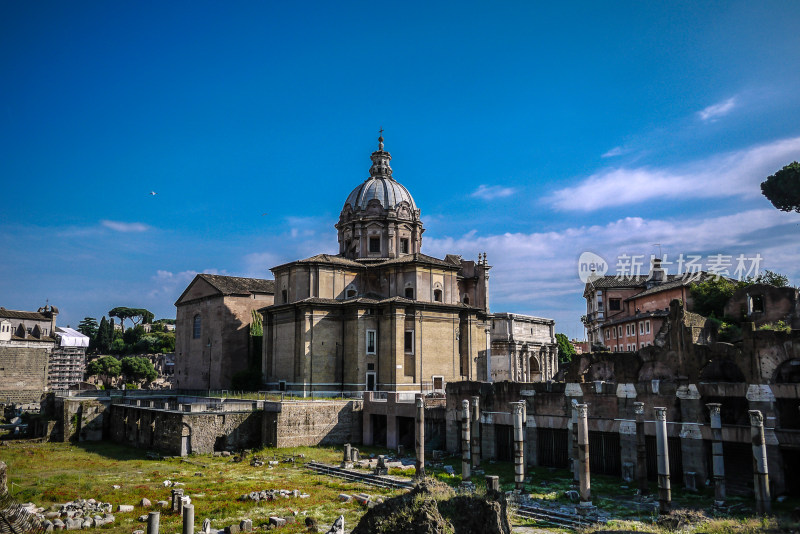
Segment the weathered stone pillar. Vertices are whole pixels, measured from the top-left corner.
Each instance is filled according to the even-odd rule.
[[[756,500],[756,511],[760,514],[767,514],[771,512],[771,501],[767,462],[767,453],[764,430],[762,413],[758,410],[749,410],[751,429],[751,434],[753,458],[754,485]]]
[[[656,439],[657,449],[658,471],[659,511],[662,514],[669,514],[671,507],[671,496],[668,445],[666,419],[666,407],[654,407],[656,419]]]
[[[473,396],[471,406],[471,453],[472,467],[476,468],[480,466],[480,451],[481,447],[480,424],[480,396]]]
[[[7,491],[7,463],[0,461],[0,495],[4,495]]]
[[[580,482],[580,478],[579,471],[580,471],[578,447],[578,405],[577,401],[573,400],[571,402],[571,420],[570,445],[571,447],[570,456],[572,464],[573,482],[574,486],[578,486]]]
[[[498,492],[500,491],[499,478],[498,476],[486,476],[486,485],[487,491],[491,491]]]
[[[420,478],[425,476],[425,439],[424,432],[425,426],[424,415],[425,413],[424,400],[421,395],[417,395],[415,400],[416,406],[416,417],[415,421],[416,431],[415,449],[416,455],[416,477]]]
[[[160,512],[156,511],[152,511],[148,514],[146,534],[159,534]]]
[[[575,406],[577,413],[577,436],[579,467],[579,489],[580,501],[579,508],[591,508],[590,471],[588,428],[588,404],[578,404]]]
[[[171,489],[171,499],[172,511],[177,512],[182,512],[182,501],[184,490],[181,488]]]
[[[471,419],[470,412],[469,401],[465,399],[462,402],[461,418],[462,428],[462,481],[466,482],[470,481],[471,475],[470,442],[470,423]]]
[[[182,534],[194,534],[194,505],[190,504],[184,504],[183,507],[183,525]]]
[[[491,329],[488,325],[485,329],[486,343],[485,351],[486,355],[486,382],[492,382],[491,369]]]
[[[636,476],[638,487],[642,495],[649,492],[647,477],[646,443],[644,419],[644,402],[635,402],[633,403],[636,422]]]
[[[710,418],[710,425],[712,437],[712,467],[715,492],[715,505],[719,507],[725,506],[726,496],[723,450],[722,440],[721,417],[721,404],[715,403],[705,404],[709,410]]]
[[[524,470],[525,466],[524,451],[524,438],[523,419],[524,407],[525,401],[519,402],[512,402],[513,434],[514,463],[515,465],[515,488],[521,490],[524,486]]]
[[[343,459],[341,463],[341,468],[348,468],[352,467],[352,461],[351,444],[347,443],[343,445]]]

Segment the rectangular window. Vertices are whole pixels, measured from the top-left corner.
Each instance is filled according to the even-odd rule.
[[[621,324],[618,328],[618,338],[621,339],[623,338],[623,332]]]
[[[644,324],[643,322],[639,322],[639,334],[642,335],[644,334]]]
[[[435,375],[432,377],[433,383],[433,387],[434,391],[443,392],[444,392],[444,377]]]
[[[607,329],[605,331],[606,338],[609,339],[610,339],[610,331],[611,330]]]
[[[626,336],[630,336],[630,325],[628,324],[625,325]]]
[[[376,330],[366,330],[366,354],[376,354]]]
[[[640,348],[644,348],[645,347],[645,343],[643,342],[641,343],[640,344]]]
[[[646,321],[645,322],[645,331],[648,335],[651,331],[650,321],[648,320]]]
[[[621,309],[621,299],[615,298],[613,298],[609,300],[609,310],[612,311],[620,311]]]
[[[764,304],[762,296],[752,296],[751,299],[752,313],[764,313]]]
[[[369,237],[369,253],[381,253],[381,241],[380,237]]]
[[[366,372],[366,391],[376,391],[376,372]]]
[[[410,253],[409,252],[409,240],[405,238],[401,238],[400,241],[400,252],[404,254]]]
[[[414,354],[414,331],[405,331],[404,340],[404,350],[406,354]]]
[[[414,299],[414,288],[410,287],[406,287],[408,288],[405,288],[405,298],[412,300]]]

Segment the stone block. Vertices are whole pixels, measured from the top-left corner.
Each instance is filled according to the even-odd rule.
[[[243,519],[240,523],[239,527],[241,532],[252,532],[253,528],[252,524],[252,520],[248,519]]]
[[[119,504],[118,507],[117,512],[123,513],[127,512],[131,512],[135,509],[133,505],[127,505]]]
[[[142,498],[141,503],[140,501],[140,506],[145,507],[151,507],[152,505],[151,501],[150,500],[146,498]]]
[[[226,526],[224,530],[225,534],[239,534],[240,530],[239,525],[235,525]]]
[[[272,517],[269,517],[269,524],[273,526],[278,527],[284,526],[286,522],[285,519],[278,517],[274,516],[270,516]]]
[[[339,494],[338,499],[341,502],[351,502],[353,497],[347,494]]]

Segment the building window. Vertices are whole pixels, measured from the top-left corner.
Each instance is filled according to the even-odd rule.
[[[646,346],[644,342],[640,343],[640,348],[644,348]]]
[[[366,354],[376,354],[376,330],[366,330]]]
[[[651,330],[650,321],[648,320],[646,321],[645,322],[645,332],[648,334],[650,334]]]
[[[625,324],[627,325],[625,325],[626,336],[630,336],[630,325]]]
[[[612,311],[620,311],[621,309],[621,299],[615,298],[617,299],[609,299],[609,310]]]
[[[618,326],[618,338],[621,339],[623,338],[622,325]]]
[[[434,301],[439,302],[443,301],[442,300],[442,290],[440,289],[435,289],[434,292]]]
[[[606,329],[605,332],[606,339],[610,339],[610,330],[608,329]]]
[[[644,334],[644,324],[643,322],[639,322],[639,334],[642,335]]]
[[[404,340],[404,352],[407,354],[414,354],[414,331],[405,331]]]
[[[376,391],[376,374],[373,370],[373,372],[366,372],[366,391]]]
[[[380,237],[369,237],[369,253],[381,253],[381,241]]]
[[[463,297],[463,303],[467,305],[471,304],[470,303],[470,300],[468,295],[466,293]]]
[[[414,299],[414,290],[412,287],[408,287],[406,288],[405,289],[405,298],[412,300]]]
[[[346,298],[351,298],[356,297],[356,293],[357,294],[355,289],[348,289],[346,292]]]
[[[409,240],[406,238],[401,238],[400,241],[400,252],[404,254],[410,253],[409,252]]]
[[[202,327],[201,316],[198,314],[193,317],[193,339],[200,339],[202,331]]]
[[[287,303],[288,301],[288,291],[285,289],[283,289],[281,293],[282,295],[282,301],[283,303]]]
[[[764,306],[763,297],[759,295],[760,296],[751,296],[751,313],[764,313]]]

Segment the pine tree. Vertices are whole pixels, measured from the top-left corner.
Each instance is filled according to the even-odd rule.
[[[110,347],[113,337],[113,328],[107,320],[105,316],[103,316],[100,323],[95,340],[95,345],[99,353],[109,353]]]

